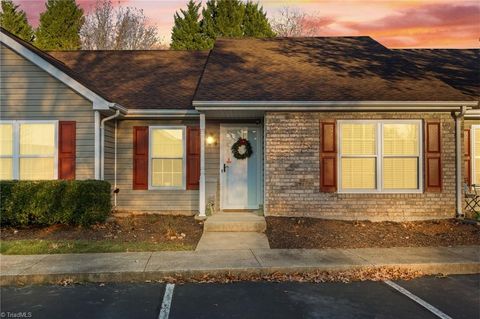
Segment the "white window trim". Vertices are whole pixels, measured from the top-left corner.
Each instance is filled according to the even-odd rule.
[[[53,124],[54,126],[54,176],[52,180],[58,179],[58,120],[1,120],[0,124],[13,124],[13,152],[12,156],[0,156],[0,158],[12,158],[13,162],[13,176],[12,180],[20,180],[20,158],[49,158],[52,156],[40,155],[36,155],[20,156],[20,124]]]
[[[186,126],[179,126],[162,125],[160,126],[149,126],[149,150],[148,157],[149,155],[148,164],[148,190],[186,190],[186,139],[187,141],[186,132]],[[153,141],[152,135],[152,131],[156,129],[181,129],[183,133],[183,156],[182,171],[183,169],[182,176],[182,187],[176,187],[154,186],[152,184],[152,139]]]
[[[480,130],[480,125],[472,125],[470,129],[471,141],[471,175],[472,179],[471,183],[474,184],[476,183],[477,185],[480,184],[480,181],[477,182],[475,179],[475,174],[478,168],[480,171],[480,167],[477,168],[475,165],[476,160],[475,156],[477,151],[475,147],[476,138],[480,138],[480,133],[479,136],[476,136],[476,130]]]
[[[338,148],[337,161],[337,169],[338,193],[349,194],[412,194],[423,193],[423,129],[422,120],[337,120],[337,144]],[[384,189],[383,184],[383,155],[383,124],[414,124],[418,126],[419,130],[419,145],[418,168],[418,189]],[[356,157],[354,158],[364,157],[369,158],[376,157],[376,188],[371,190],[365,189],[342,189],[342,170],[341,159],[344,157]],[[342,142],[341,125],[344,124],[376,124],[376,151],[375,155],[342,156]],[[410,158],[415,156],[385,156],[388,157],[405,157]]]

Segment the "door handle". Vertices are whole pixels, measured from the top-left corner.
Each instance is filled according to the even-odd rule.
[[[224,163],[223,166],[223,170],[221,171],[225,173],[227,168],[229,167]]]

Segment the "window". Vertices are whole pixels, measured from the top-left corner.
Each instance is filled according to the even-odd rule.
[[[339,121],[339,160],[340,192],[421,192],[421,121],[385,121]]]
[[[472,146],[473,162],[473,166],[472,168],[473,172],[472,177],[473,175],[473,179],[472,183],[477,185],[480,184],[480,125],[475,125],[471,127],[472,141]]]
[[[10,121],[0,123],[0,179],[5,180],[13,179],[28,180],[48,180],[57,178],[57,122],[35,121]]]
[[[341,180],[341,184],[344,189],[369,189],[371,190],[376,188],[376,177],[375,168],[377,159],[376,128],[375,124],[346,123],[341,126],[341,137],[342,135],[341,152],[342,156],[340,164],[342,168]]]
[[[13,150],[13,124],[0,123],[0,180],[9,180],[13,179],[13,155],[14,157]]]
[[[185,189],[185,127],[150,127],[150,188],[175,189]]]

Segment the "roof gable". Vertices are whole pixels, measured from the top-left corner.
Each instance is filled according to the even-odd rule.
[[[115,104],[106,100],[101,92],[86,84],[85,80],[62,63],[43,51],[19,38],[2,28],[0,28],[0,42],[8,47],[15,52],[39,67],[43,70],[86,98],[92,102],[94,109],[107,109]]]

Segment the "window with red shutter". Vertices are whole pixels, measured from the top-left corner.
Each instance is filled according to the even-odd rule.
[[[76,121],[59,121],[58,154],[58,179],[73,180],[75,179],[76,161]]]
[[[144,190],[148,189],[148,154],[149,144],[148,142],[149,136],[148,126],[135,126],[133,129],[133,190]]]
[[[336,124],[335,120],[322,120],[320,123],[320,192],[337,192],[337,157],[336,134]]]
[[[437,120],[430,120],[425,122],[425,192],[442,192],[442,172],[441,149],[441,122]]]
[[[200,131],[199,127],[190,126],[192,127],[187,127],[187,143],[186,176],[187,180],[186,184],[186,188],[192,190],[199,189],[200,169]]]

